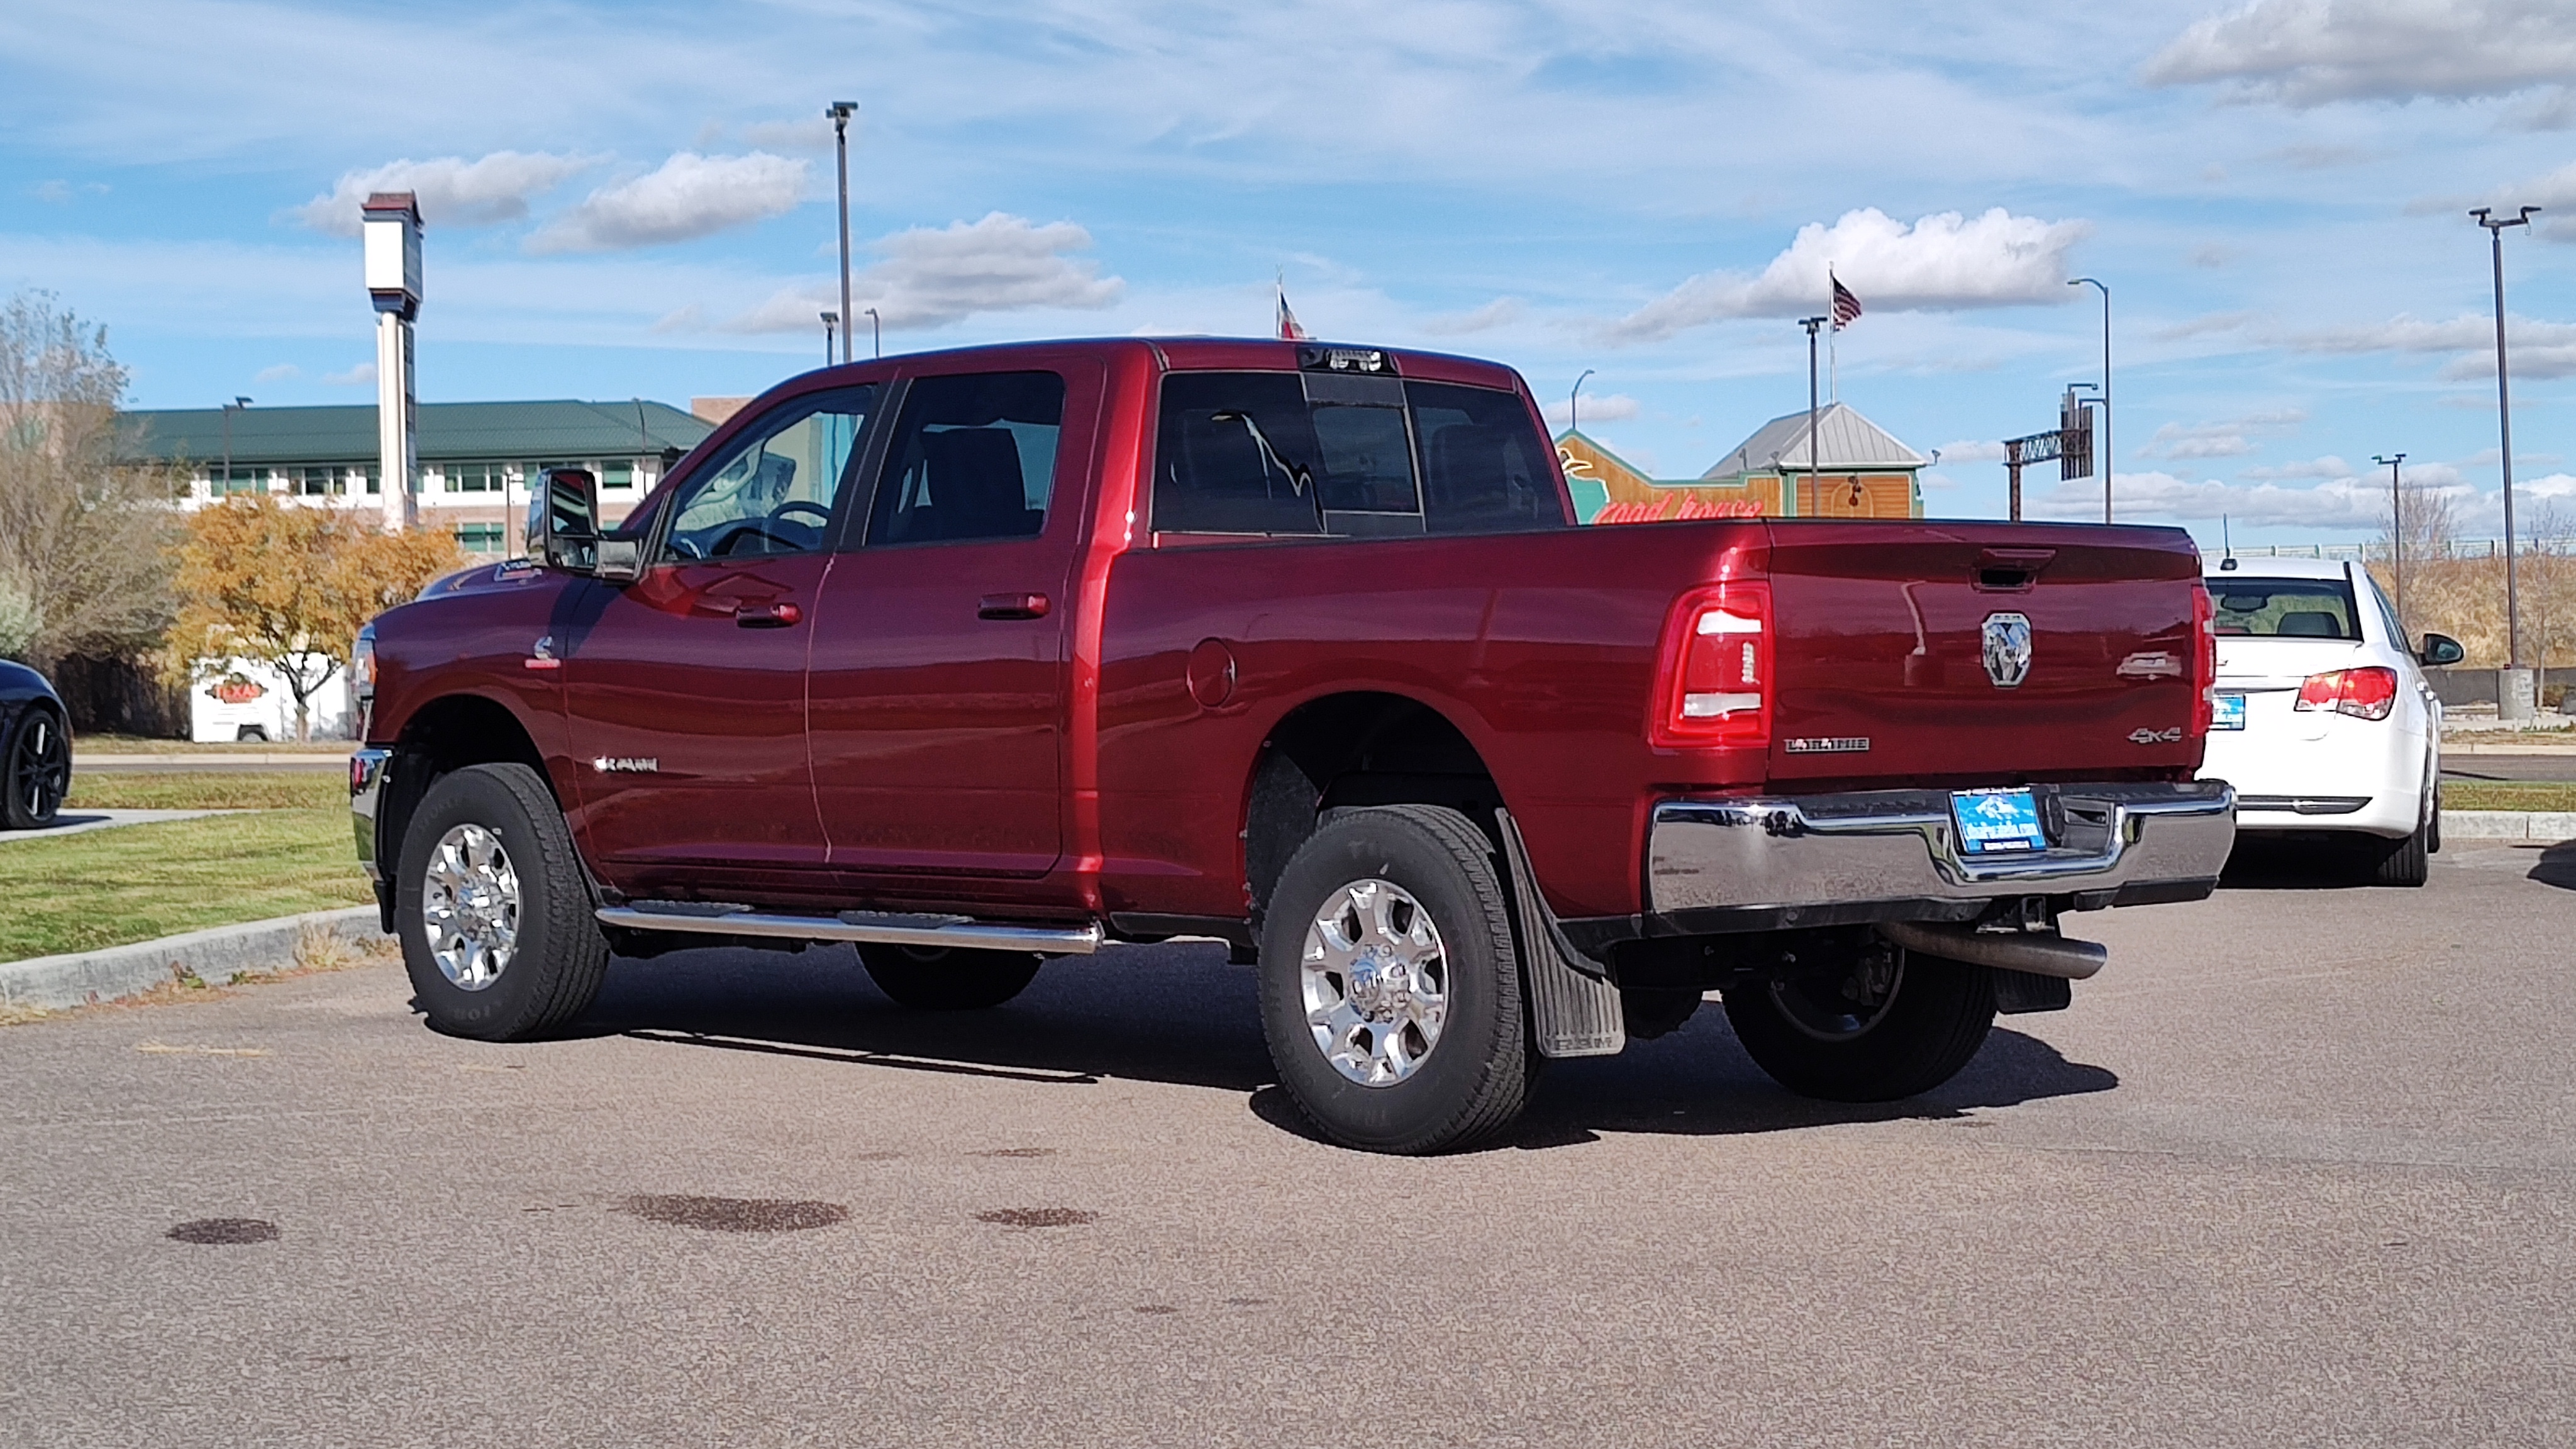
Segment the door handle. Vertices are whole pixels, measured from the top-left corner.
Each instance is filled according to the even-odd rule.
[[[801,609],[794,603],[746,604],[737,607],[733,616],[739,628],[780,628],[792,626],[801,620]]]
[[[1044,617],[1051,611],[1051,601],[1045,593],[1026,592],[986,595],[980,601],[978,615],[979,619],[991,621],[1032,620]]]

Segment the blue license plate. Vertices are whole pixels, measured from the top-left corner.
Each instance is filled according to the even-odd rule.
[[[2219,693],[2214,696],[2213,730],[2243,730],[2246,726],[2246,697],[2240,693]]]
[[[2047,844],[2035,796],[2029,788],[1952,791],[1952,811],[1963,855],[2045,850]]]

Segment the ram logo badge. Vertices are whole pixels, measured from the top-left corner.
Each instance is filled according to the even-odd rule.
[[[594,759],[592,763],[594,770],[600,773],[659,773],[659,757],[613,757],[601,756]]]
[[[2017,612],[1997,612],[1986,617],[1981,625],[1983,666],[1993,686],[2003,689],[2015,688],[2027,678],[2033,655],[2032,625],[2026,616]]]

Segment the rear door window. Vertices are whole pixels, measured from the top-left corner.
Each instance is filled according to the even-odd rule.
[[[2361,638],[2355,598],[2348,581],[2329,579],[2270,579],[2222,575],[2207,580],[2215,610],[2215,632],[2223,636],[2272,637],[2352,641]]]
[[[1553,462],[1518,395],[1498,390],[1404,382],[1390,376],[1283,373],[1177,373],[1164,380],[1152,503],[1152,527],[1160,532],[1303,536],[1380,536],[1569,526],[1557,494]]]
[[[1050,371],[952,375],[918,378],[907,388],[872,508],[865,542],[871,546],[1036,537],[1042,530],[1051,497],[1066,391],[1063,376]]]

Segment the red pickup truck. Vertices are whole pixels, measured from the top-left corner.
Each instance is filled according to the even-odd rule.
[[[2103,951],[2058,933],[2067,912],[2205,897],[2233,842],[2232,791],[2198,781],[2215,656],[2196,549],[2179,530],[2056,525],[1743,519],[1582,528],[1526,385],[1506,367],[1442,355],[1259,340],[1045,342],[885,359],[796,377],[717,430],[615,529],[600,529],[587,474],[549,472],[530,516],[531,558],[456,575],[373,623],[357,670],[368,723],[351,771],[358,847],[432,1027],[488,1040],[542,1035],[585,1009],[610,960],[688,946],[844,942],[893,1001],[921,1008],[991,1007],[1025,988],[1044,959],[1124,943],[1213,938],[1254,969],[1279,1081],[1325,1135],[1370,1150],[1437,1151],[1495,1131],[1519,1112],[1543,1058],[1607,1053],[1676,1027],[1714,990],[1751,1057],[1793,1091],[1855,1101],[1902,1098],[1945,1082],[1978,1050],[1996,1013],[2060,1008]]]

